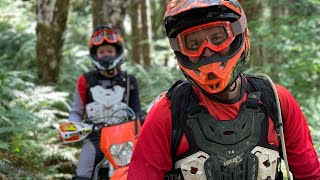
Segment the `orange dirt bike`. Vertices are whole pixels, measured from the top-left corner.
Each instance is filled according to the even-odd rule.
[[[101,162],[96,165],[93,177],[93,180],[97,180],[99,171],[108,161],[111,165],[114,171],[109,180],[127,180],[127,174],[133,150],[137,140],[137,136],[140,131],[141,127],[140,121],[135,117],[134,111],[130,108],[126,107],[126,109],[121,109],[113,114],[112,116],[97,118],[95,118],[93,123],[93,119],[89,119],[83,122],[67,122],[60,125],[59,130],[60,134],[60,138],[64,143],[68,143],[77,142],[82,140],[88,136],[92,131],[100,131],[101,135],[100,142],[100,148],[103,153],[105,157]]]

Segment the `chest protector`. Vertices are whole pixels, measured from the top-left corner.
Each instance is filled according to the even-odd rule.
[[[92,94],[90,90],[92,88],[96,86],[101,86],[105,89],[111,89],[115,87],[115,86],[124,87],[123,98],[121,101],[127,103],[129,100],[127,98],[130,91],[129,89],[130,83],[128,74],[124,72],[122,72],[114,77],[107,79],[103,76],[97,71],[90,71],[92,72],[85,73],[84,76],[87,81],[87,104],[93,101]],[[105,82],[107,83],[102,83]]]
[[[171,98],[172,107],[172,114],[173,118],[172,147],[171,152],[173,160],[173,168],[167,175],[165,179],[194,179],[231,180],[282,179],[282,174],[280,170],[280,159],[278,147],[268,144],[268,130],[270,109],[263,104],[258,103],[261,97],[261,91],[256,91],[248,92],[248,99],[241,105],[239,114],[235,119],[225,120],[217,120],[210,114],[206,108],[199,105],[197,97],[190,84],[178,82],[173,89],[179,88],[179,90],[169,90],[167,95]],[[177,149],[180,144],[183,133],[185,134],[189,144],[188,151],[176,157]]]
[[[121,109],[125,109],[128,105],[125,103],[128,103],[128,98],[127,94],[131,91],[128,90],[129,84],[129,79],[127,75],[122,73],[112,78],[106,78],[97,71],[93,71],[85,74],[84,75],[87,81],[87,89],[86,87],[87,94],[86,105],[85,103],[86,114],[88,118],[96,123],[101,121],[105,122],[106,118],[110,124],[119,123],[119,118],[113,118],[117,112],[119,115]]]

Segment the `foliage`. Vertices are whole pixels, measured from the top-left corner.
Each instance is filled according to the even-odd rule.
[[[91,35],[92,30],[91,11],[91,5],[89,1],[81,1],[75,0],[71,5],[71,9],[68,17],[67,28],[65,34],[65,41],[62,54],[63,60],[61,68],[60,77],[58,84],[56,86],[58,91],[59,90],[70,92],[74,91],[77,80],[81,73],[89,71],[92,68],[87,44]]]
[[[81,73],[89,71],[92,67],[86,44],[92,31],[89,2],[74,0],[68,21],[68,25],[65,35],[65,43],[63,49],[63,62],[60,75],[60,82],[51,86],[39,86],[35,84],[36,79],[35,50],[35,0],[24,2],[20,1],[0,0],[2,13],[0,20],[0,87],[0,177],[4,175],[9,178],[16,179],[69,179],[74,171],[77,160],[78,144],[66,146],[59,143],[57,131],[58,124],[66,120],[70,106],[71,98],[78,78]],[[320,155],[320,126],[319,122],[320,102],[319,84],[320,60],[320,21],[317,10],[319,3],[313,0],[292,4],[296,10],[294,16],[280,18],[275,22],[269,22],[267,18],[260,22],[252,22],[255,28],[250,28],[251,33],[252,47],[259,45],[261,37],[263,37],[263,47],[268,53],[268,57],[277,56],[278,60],[276,64],[270,63],[262,67],[251,67],[246,71],[250,73],[261,72],[271,75],[276,82],[287,87],[297,99],[308,120],[316,149]],[[173,54],[168,45],[167,39],[162,39],[161,27],[155,24],[156,34],[152,44],[153,52],[153,65],[147,69],[128,61],[123,65],[123,69],[134,75],[138,79],[140,95],[143,108],[145,111],[149,104],[157,95],[166,90],[178,79],[183,78],[183,76],[172,58]],[[153,15],[160,22],[160,15],[153,11]],[[169,66],[163,66],[165,59],[169,59]],[[153,9],[160,9],[160,5],[154,4]],[[130,40],[128,46],[130,50]]]
[[[12,67],[16,69],[27,69],[35,67],[35,63],[27,60],[25,59],[35,59],[34,49],[35,45],[35,39],[31,34],[26,32],[20,33],[17,32],[17,31],[11,24],[7,23],[3,23],[0,27],[0,31],[5,32],[1,35],[0,40],[1,41],[0,48],[0,52],[2,56],[1,59],[9,59],[10,61],[5,62],[4,65],[8,67]]]
[[[179,79],[183,78],[183,76],[180,70],[175,67],[165,67],[161,65],[156,65],[152,66],[148,69],[143,68],[141,65],[139,65],[128,62],[124,67],[128,73],[134,74],[134,76],[138,79],[139,85],[139,92],[141,99],[141,104],[144,110],[146,110],[150,102],[155,98],[161,93],[168,90],[175,81]]]
[[[57,149],[56,145],[52,144],[58,137],[57,131],[54,129],[53,125],[57,118],[66,116],[66,98],[68,94],[63,92],[57,92],[51,87],[42,87],[36,86],[33,82],[35,77],[24,72],[14,71],[9,71],[1,68],[0,78],[0,85],[2,86],[0,112],[0,152],[2,165],[0,169],[1,173],[6,175],[15,179],[19,177],[32,177],[38,179],[47,172],[53,164],[47,164],[50,151]],[[55,134],[49,132],[56,132]],[[15,167],[13,170],[11,167]]]
[[[267,64],[264,64],[263,67],[255,67],[250,69],[251,72],[263,72],[272,76],[276,83],[278,83],[288,88],[301,106],[307,118],[317,151],[320,153],[319,142],[319,132],[317,131],[320,127],[319,119],[320,119],[319,111],[320,99],[320,54],[320,26],[319,9],[319,5],[313,4],[312,1],[299,1],[290,4],[287,8],[289,12],[293,14],[290,16],[279,16],[277,20],[269,23],[265,22],[251,22],[251,25],[255,25],[251,30],[252,34],[251,39],[254,49],[258,45],[262,45],[267,53]],[[265,15],[265,16],[268,21],[268,15]],[[276,3],[282,3],[277,1]],[[268,63],[272,62],[276,63]]]

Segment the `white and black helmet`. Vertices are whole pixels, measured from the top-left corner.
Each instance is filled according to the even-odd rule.
[[[90,55],[92,58],[92,62],[95,67],[99,70],[103,70],[108,71],[118,67],[123,63],[125,59],[124,56],[124,41],[122,37],[113,29],[108,26],[103,25],[99,25],[94,31],[90,39],[89,43],[89,47]],[[111,45],[115,47],[116,51],[116,56],[112,57],[108,56],[102,57],[104,58],[99,59],[96,54],[97,48],[102,45]]]

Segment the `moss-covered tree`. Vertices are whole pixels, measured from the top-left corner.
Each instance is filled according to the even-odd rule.
[[[58,81],[59,79],[60,66],[62,58],[61,50],[63,46],[64,39],[63,35],[66,28],[70,0],[38,0],[37,3],[37,20],[36,33],[37,37],[36,48],[36,55],[38,71],[38,80],[40,84],[54,83]]]

